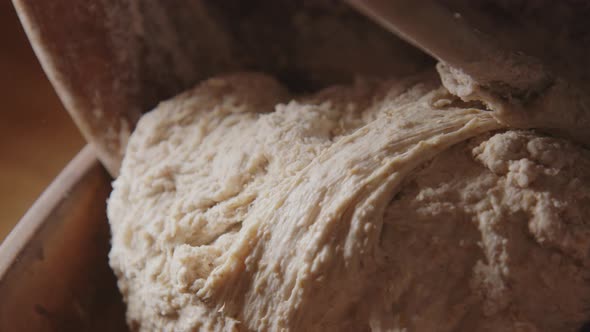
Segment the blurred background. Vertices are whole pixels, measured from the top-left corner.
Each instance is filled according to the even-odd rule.
[[[84,146],[84,141],[50,85],[30,46],[10,1],[4,0],[0,2],[0,40],[4,44],[0,53],[0,105],[2,109],[0,123],[0,243],[26,211],[66,164]]]

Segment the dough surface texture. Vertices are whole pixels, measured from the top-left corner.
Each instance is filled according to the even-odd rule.
[[[590,247],[590,153],[571,142],[526,130],[510,130],[477,102],[462,101],[447,92],[434,72],[398,80],[360,81],[348,86],[335,86],[307,96],[293,96],[273,79],[262,74],[244,73],[212,78],[159,106],[142,117],[129,142],[121,170],[108,203],[108,215],[112,231],[111,263],[127,306],[127,319],[133,330],[152,331],[576,331],[590,315],[589,251]]]

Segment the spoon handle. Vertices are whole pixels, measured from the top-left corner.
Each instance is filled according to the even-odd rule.
[[[482,85],[501,82],[520,90],[525,90],[531,87],[538,86],[540,81],[545,81],[547,76],[545,71],[536,59],[517,53],[504,50],[497,46],[492,38],[478,31],[466,22],[459,13],[454,13],[435,1],[420,0],[346,0],[350,5],[389,31],[399,36],[449,66],[460,69]]]

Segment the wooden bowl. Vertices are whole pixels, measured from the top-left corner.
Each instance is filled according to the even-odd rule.
[[[314,88],[351,79],[356,73],[377,76],[407,75],[433,62],[430,58],[346,7],[335,10],[344,27],[359,26],[359,31],[333,32],[334,17],[322,22],[312,21],[322,9],[303,19],[310,26],[306,35],[296,37],[288,15],[304,3],[313,6],[331,1],[258,0],[254,1],[187,1],[179,5],[176,1],[160,0],[140,1],[118,0],[81,1],[65,0],[12,0],[36,54],[62,102],[93,149],[86,147],[62,172],[19,223],[0,248],[0,331],[125,331],[124,306],[116,287],[116,280],[108,266],[109,232],[105,211],[112,178],[117,175],[127,140],[141,114],[153,108],[157,103],[212,75],[235,70],[260,70],[273,74],[293,89]],[[474,22],[488,22],[490,32],[501,26],[506,27],[506,37],[524,29],[520,24],[498,26],[496,17],[486,20],[477,18]],[[360,38],[350,45],[339,37],[346,34],[365,36],[370,29],[371,39]],[[554,56],[540,41],[530,52]],[[269,22],[260,30],[251,26],[262,18]],[[362,53],[369,54],[376,61],[364,61]],[[483,7],[478,13],[498,13]],[[590,59],[585,52],[580,51],[579,59]],[[315,44],[319,47],[307,49],[299,46]],[[531,28],[538,29],[533,19]],[[442,1],[453,3],[461,0]]]
[[[38,199],[0,246],[0,331],[126,331],[123,302],[117,288],[115,278],[108,265],[109,239],[110,235],[106,214],[106,200],[111,189],[109,175],[96,158],[91,148],[87,146],[73,159]]]

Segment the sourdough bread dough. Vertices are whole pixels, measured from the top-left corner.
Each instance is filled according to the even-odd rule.
[[[212,79],[164,103],[142,117],[128,144],[123,164],[107,206],[112,232],[110,259],[127,306],[127,319],[134,330],[151,331],[576,331],[590,315],[590,226],[590,152],[565,140],[544,136],[530,130],[510,130],[477,102],[462,101],[448,92],[433,73],[392,81],[357,81],[354,85],[333,87],[311,96],[294,97],[274,80],[262,74],[242,73]]]

